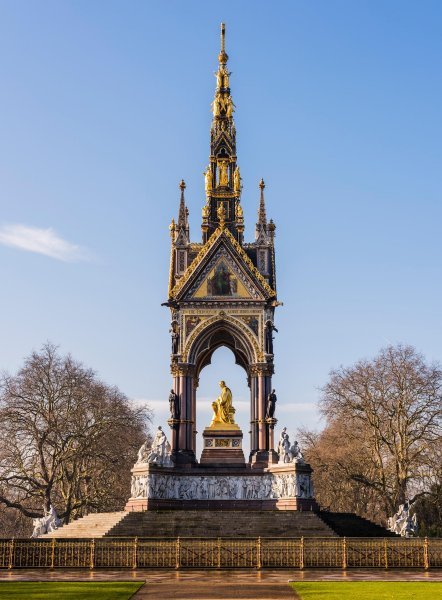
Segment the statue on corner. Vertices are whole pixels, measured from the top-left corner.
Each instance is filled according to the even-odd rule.
[[[265,418],[268,419],[273,419],[274,417],[276,405],[277,397],[275,392],[274,388],[271,393],[270,392],[267,398],[266,409],[266,413]]]
[[[169,399],[169,403],[171,419],[175,420],[180,418],[180,407],[179,398],[178,394],[175,393],[173,389],[171,389],[170,392]]]
[[[235,424],[234,418],[235,410],[232,403],[232,394],[230,389],[226,385],[224,381],[220,381],[221,394],[212,404],[212,406],[214,413],[210,427],[218,424]]]
[[[292,445],[287,432],[287,428],[285,426],[281,432],[277,452],[279,456],[279,463],[294,463],[305,464],[305,459],[300,447],[298,441],[295,441]]]
[[[273,331],[274,331],[278,332],[277,328],[276,328],[271,320],[267,320],[265,324],[265,350],[267,354],[273,354]]]
[[[139,450],[136,464],[143,463],[148,463],[160,466],[173,466],[170,455],[171,455],[171,447],[161,426],[158,427],[149,451],[148,446],[148,442],[146,441]]]
[[[53,532],[59,528],[62,524],[62,521],[59,519],[56,510],[51,503],[49,510],[44,509],[44,516],[40,518],[33,519],[33,532],[30,538],[36,538],[42,535]]]
[[[172,354],[178,354],[179,350],[179,343],[180,339],[179,326],[177,322],[178,321],[172,321],[170,332],[171,334],[171,350]]]
[[[388,519],[388,529],[393,532],[403,537],[409,538],[410,537],[414,537],[418,535],[418,525],[416,512],[411,517],[411,502],[407,500],[405,503],[400,505],[397,513]]]

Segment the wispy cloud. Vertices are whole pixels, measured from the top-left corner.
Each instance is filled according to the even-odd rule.
[[[90,256],[87,250],[77,245],[70,243],[59,236],[52,228],[44,229],[18,224],[0,226],[0,243],[4,245],[44,255],[67,262],[76,262],[84,260],[90,260]]]

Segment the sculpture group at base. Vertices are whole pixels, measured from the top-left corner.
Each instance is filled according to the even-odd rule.
[[[155,464],[159,466],[168,467],[173,465],[171,458],[171,448],[166,436],[160,425],[158,428],[152,443],[149,448],[148,440],[141,446],[139,450],[136,464],[143,463]]]
[[[282,463],[298,462],[302,464],[305,463],[305,460],[299,445],[297,441],[294,442],[292,446],[291,442],[290,442],[286,427],[284,427],[280,435],[279,443],[277,452],[279,457],[279,462]]]
[[[410,514],[411,508],[411,503],[407,500],[405,503],[400,505],[397,513],[388,519],[388,529],[394,533],[406,538],[418,536],[418,525],[416,512],[412,515]]]
[[[33,519],[33,525],[34,529],[31,538],[36,538],[48,533],[50,533],[58,529],[62,525],[62,521],[58,517],[57,513],[55,509],[51,504],[48,511],[44,510],[44,516],[40,518]]]

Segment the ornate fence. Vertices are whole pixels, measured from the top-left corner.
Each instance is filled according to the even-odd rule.
[[[55,539],[44,540],[17,539],[13,540],[0,540],[0,568],[8,569],[17,568],[167,568],[179,569],[184,568],[332,568],[336,569],[359,568],[423,568],[442,567],[442,539],[350,538],[209,538],[205,539],[183,538],[172,539],[138,538]]]

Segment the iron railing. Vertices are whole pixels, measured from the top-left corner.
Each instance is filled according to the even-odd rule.
[[[442,567],[442,539],[428,538],[397,539],[393,538],[303,538],[150,538],[42,539],[0,539],[0,568],[6,569],[21,568],[123,568],[131,569],[144,568],[256,568],[330,568],[339,569],[362,568],[420,568],[425,569]]]

